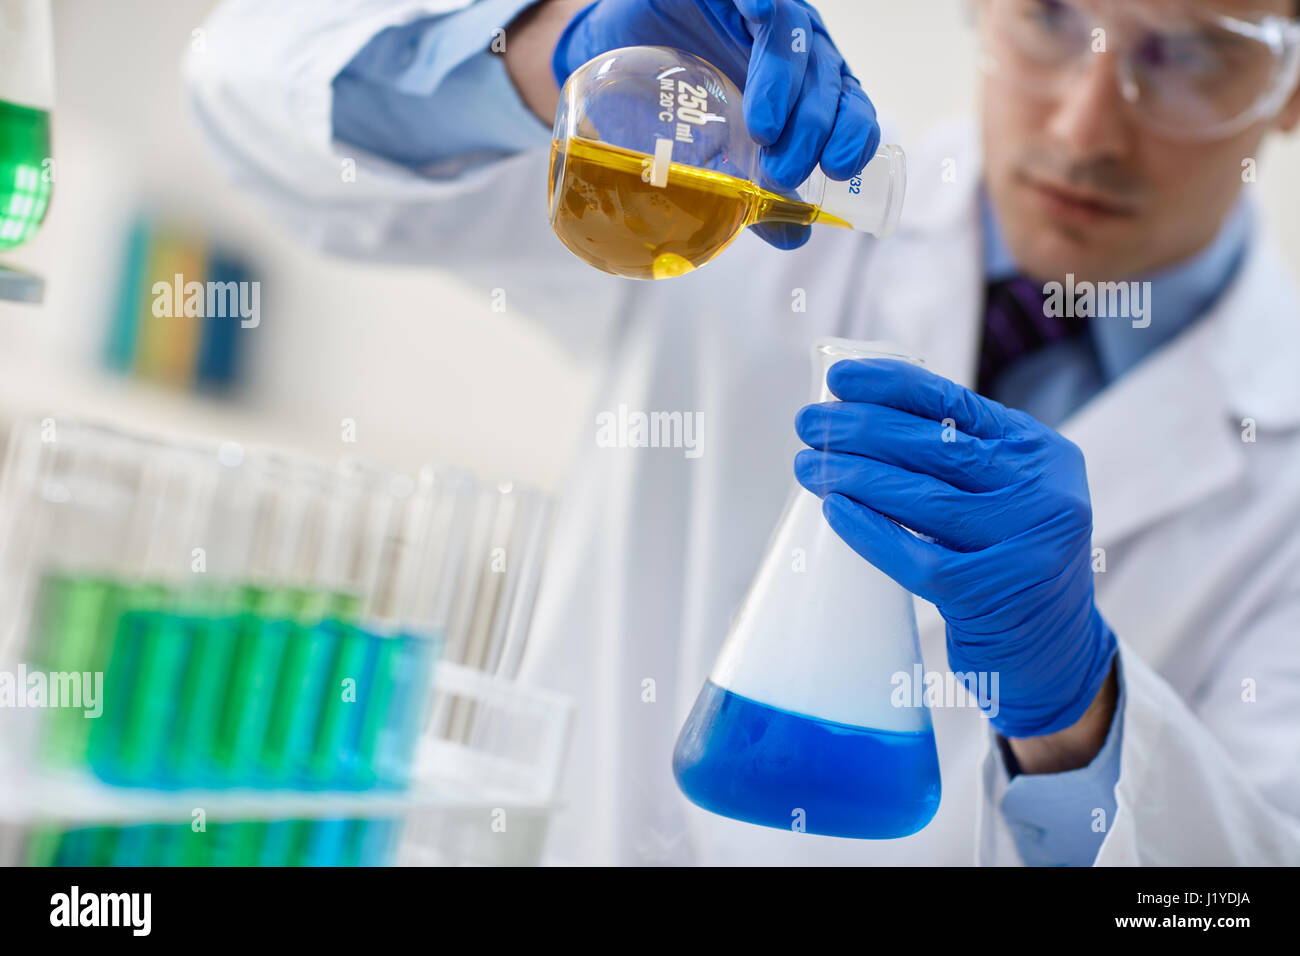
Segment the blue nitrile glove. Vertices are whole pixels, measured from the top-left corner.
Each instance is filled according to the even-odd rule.
[[[1095,607],[1091,559],[1091,507],[1083,457],[1077,446],[1023,412],[1010,409],[917,366],[898,360],[838,361],[827,375],[828,386],[842,401],[805,406],[796,417],[797,434],[814,449],[798,452],[794,470],[803,487],[824,498],[823,513],[834,530],[860,555],[910,591],[934,603],[946,621],[949,665],[953,673],[997,672],[1000,686],[993,726],[1005,736],[1024,737],[1050,734],[1072,725],[1082,716],[1106,680],[1117,645],[1115,636]]]
[[[598,54],[624,46],[655,45],[677,48],[707,60],[729,77],[744,94],[744,119],[751,136],[761,146],[762,173],[776,186],[793,190],[810,176],[819,163],[828,178],[844,181],[859,173],[876,152],[881,138],[874,108],[830,38],[818,13],[802,0],[598,0],[576,14],[558,39],[551,65],[561,87],[570,73]],[[808,239],[809,227],[783,224],[758,224],[753,230],[778,248],[794,248]],[[795,43],[795,30],[802,30],[803,43]]]

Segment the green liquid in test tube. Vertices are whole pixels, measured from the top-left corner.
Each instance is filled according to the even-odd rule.
[[[351,566],[349,581],[365,595],[364,622],[339,629],[329,685],[310,762],[309,779],[312,786],[364,790],[380,783],[385,734],[397,721],[409,664],[406,643],[395,627],[411,600],[411,589],[419,587],[417,573],[428,537],[430,500],[425,486],[420,495],[411,481],[379,471],[360,469],[356,472],[359,506],[354,527],[355,551],[367,557]]]
[[[93,836],[85,829],[68,829],[59,834],[54,860],[52,865],[57,867],[84,866],[90,855],[90,844]]]
[[[170,688],[158,688],[149,683],[150,674],[159,669],[158,646],[167,592],[160,584],[138,583],[123,586],[118,596],[115,626],[104,674],[103,706],[101,716],[91,723],[88,745],[88,762],[97,775],[107,782],[120,785],[140,785],[148,782],[154,768],[155,754],[149,749],[150,735],[141,725],[155,708],[150,699],[154,694],[170,694]]]
[[[103,742],[105,719],[115,703],[121,717],[123,695],[113,692],[113,647],[120,621],[133,596],[121,582],[123,568],[142,558],[144,534],[139,532],[149,509],[140,507],[145,474],[136,442],[107,429],[80,426],[62,419],[15,427],[4,479],[18,499],[14,506],[28,516],[25,564],[34,578],[36,595],[27,631],[27,659],[37,667],[50,672],[80,675],[81,703],[89,705],[88,695],[97,695],[94,706],[48,708],[43,714],[39,756],[43,762],[62,768],[84,765],[97,737]],[[100,717],[86,715],[101,710]]]
[[[34,665],[50,673],[72,673],[91,676],[88,685],[84,678],[81,685],[86,693],[95,693],[95,675],[104,673],[119,613],[120,590],[115,582],[101,576],[79,576],[51,573],[44,576],[40,584],[33,621],[30,657]],[[41,759],[52,767],[84,766],[90,731],[96,718],[86,716],[90,701],[82,701],[88,706],[50,708],[46,714],[41,749]]]
[[[356,865],[369,867],[390,865],[400,836],[403,821],[399,818],[383,818],[372,820],[357,820],[356,840],[359,845]]]
[[[338,865],[348,867],[356,867],[364,864],[365,836],[369,827],[380,822],[357,818],[348,820],[343,845],[339,854]]]
[[[310,781],[309,762],[323,717],[330,709],[336,691],[331,685],[336,659],[343,649],[340,624],[355,619],[359,606],[359,600],[353,595],[322,593],[303,594],[299,612],[290,630],[271,707],[271,714],[261,758],[261,781],[268,786],[300,785]]]
[[[215,611],[185,615],[178,623],[188,637],[189,653],[179,680],[179,694],[176,721],[168,740],[165,758],[167,779],[176,785],[193,786],[219,786],[224,783],[215,763],[218,724],[237,632],[235,618]]]
[[[117,867],[143,867],[169,865],[164,858],[163,843],[169,826],[160,824],[138,824],[121,828],[118,833],[113,852],[111,865]]]
[[[302,833],[304,840],[301,850],[301,865],[315,867],[334,867],[347,865],[345,861],[345,846],[351,821],[345,818],[315,819]]]
[[[97,826],[67,830],[63,834],[58,847],[54,865],[61,867],[103,867],[112,865],[114,847],[118,837],[118,829],[114,827]]]
[[[220,694],[224,688],[233,642],[226,585],[239,549],[248,543],[240,540],[241,528],[229,533],[233,519],[227,508],[240,503],[242,452],[232,455],[224,445],[220,452],[206,447],[177,447],[163,458],[164,496],[159,508],[158,528],[150,545],[150,565],[174,590],[156,618],[134,632],[142,637],[131,722],[123,745],[130,780],[154,786],[191,786],[199,782],[195,776],[210,769]],[[194,563],[196,551],[204,556],[202,563]]]
[[[358,627],[331,621],[320,626],[333,632],[334,649],[317,728],[306,771],[306,778],[310,785],[319,787],[362,788],[374,784],[373,768],[363,762],[358,743],[358,732],[364,724],[367,711],[371,706],[384,710],[392,687],[387,679],[390,669],[386,666],[377,675],[375,665],[380,645],[396,643],[369,633]],[[373,755],[373,739],[365,749]]]
[[[282,785],[321,789],[343,787],[343,756],[350,750],[364,705],[359,702],[368,682],[367,669],[372,662],[370,637],[356,627],[364,600],[369,601],[380,566],[380,549],[391,513],[390,474],[344,465],[328,482],[320,513],[318,544],[311,564],[300,563],[302,578],[312,583],[311,595],[289,641],[276,700],[276,715],[268,734],[267,779]],[[345,853],[350,824],[343,819],[275,821],[268,824],[263,862],[267,865],[338,865]]]
[[[108,783],[130,786],[167,786],[167,745],[177,722],[179,690],[191,648],[191,634],[177,601],[194,588],[191,555],[208,510],[213,482],[201,456],[186,448],[111,434],[99,437],[107,461],[83,479],[92,490],[130,467],[139,476],[122,543],[123,571],[130,581],[121,589],[117,622],[105,672],[103,713],[90,731],[90,762],[94,771]]]
[[[352,745],[354,766],[348,768],[350,786],[370,787],[383,782],[385,734],[401,723],[405,681],[410,678],[407,668],[413,663],[406,653],[406,641],[402,636],[369,634],[371,662],[367,670],[368,681],[362,701],[362,707]]]
[[[156,827],[155,866],[200,867],[220,865],[217,850],[223,829],[227,824],[213,822],[198,830],[186,823],[160,825]]]
[[[259,821],[256,825],[261,842],[257,846],[256,865],[267,867],[296,867],[304,865],[302,848],[304,844],[303,834],[311,824],[311,820],[291,819],[274,819],[267,821]]]
[[[261,831],[263,838],[259,860],[262,866],[280,866],[297,867],[306,866],[309,858],[309,847],[312,830],[316,821],[309,819],[272,820],[265,824]]]
[[[31,828],[27,836],[24,858],[24,865],[30,867],[48,867],[56,865],[58,852],[63,834],[61,829],[47,825],[38,825]]]
[[[232,821],[219,824],[218,838],[213,847],[212,866],[236,866],[243,867],[264,865],[264,848],[267,841],[268,824],[263,821]]]
[[[236,647],[240,631],[239,598],[243,590],[225,587],[203,591],[198,606],[185,614],[179,624],[186,631],[189,654],[180,678],[177,719],[169,740],[166,757],[167,777],[178,786],[220,786],[233,782],[225,774],[218,758],[220,731],[224,703],[233,685],[231,673],[236,664]]]
[[[119,631],[119,636],[140,643],[134,654],[136,673],[129,714],[120,743],[122,782],[150,786],[165,786],[170,783],[165,772],[169,737],[177,723],[179,694],[182,678],[193,645],[193,632],[186,617],[171,610],[160,609],[133,613],[131,624]]]
[[[234,619],[234,646],[225,696],[217,727],[214,762],[224,782],[231,785],[249,785],[256,778],[273,706],[280,672],[298,602],[298,594],[288,589],[247,586],[241,589],[240,608]]]
[[[228,686],[217,733],[216,764],[227,783],[241,785],[263,782],[264,758],[279,697],[280,681],[303,601],[302,593],[285,587],[243,587],[240,612],[236,618],[235,641]],[[275,865],[277,853],[267,851],[270,827],[287,827],[286,822],[243,821],[223,823],[214,851],[214,865],[231,866]],[[297,666],[291,659],[288,668]]]
[[[402,632],[393,639],[390,661],[392,689],[386,712],[375,733],[373,764],[381,786],[400,789],[408,785],[413,757],[426,717],[431,696],[435,664],[441,653],[442,637]],[[371,739],[368,732],[362,735],[363,744]]]
[[[229,442],[195,453],[206,482],[201,515],[196,521],[197,539],[203,543],[206,562],[201,579],[192,582],[183,598],[181,626],[188,651],[178,682],[179,706],[165,750],[168,779],[183,786],[243,786],[252,785],[286,637],[286,624],[296,609],[296,595],[268,583],[275,577],[277,550],[292,531],[293,517],[281,507],[286,493],[275,461],[264,456],[246,456],[243,447]]]

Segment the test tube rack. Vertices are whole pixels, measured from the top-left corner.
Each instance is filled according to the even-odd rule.
[[[544,495],[514,484],[484,485],[458,469],[430,466],[414,478],[346,462],[337,469],[229,445],[173,445],[97,426],[47,419],[15,430],[0,483],[0,683],[16,674],[103,676],[98,715],[62,705],[0,708],[0,863],[26,865],[341,865],[538,862],[568,739],[572,705],[563,698],[515,683],[540,571],[551,505]]]

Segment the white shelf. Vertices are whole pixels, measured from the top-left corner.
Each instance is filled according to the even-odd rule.
[[[406,815],[418,811],[442,810],[452,812],[505,810],[545,813],[554,808],[550,804],[521,802],[519,795],[485,790],[477,792],[453,781],[435,781],[404,791],[307,791],[238,789],[220,790],[156,790],[110,786],[84,774],[39,774],[20,781],[10,781],[0,796],[0,823],[73,827],[77,825],[126,825],[144,823],[189,823],[195,810],[202,809],[208,822],[292,819],[369,818]]]

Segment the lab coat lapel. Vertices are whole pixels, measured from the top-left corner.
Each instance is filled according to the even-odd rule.
[[[1235,280],[1209,314],[1076,411],[1059,429],[1084,451],[1092,500],[1094,545],[1106,547],[1209,496],[1242,476],[1246,466],[1243,436],[1248,421],[1263,429],[1300,426],[1300,333],[1300,310],[1295,291],[1271,241],[1257,234]]]
[[[1084,451],[1092,504],[1094,545],[1103,548],[1206,497],[1237,479],[1244,470],[1241,442],[1231,423],[1227,394],[1216,373],[1211,353],[1216,323],[1203,320],[1094,397],[1065,421],[1059,431]]]

